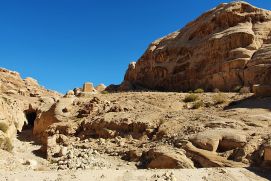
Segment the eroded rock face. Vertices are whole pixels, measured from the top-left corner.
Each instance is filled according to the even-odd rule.
[[[17,131],[21,131],[24,124],[27,121],[23,112],[18,105],[19,104],[13,101],[15,100],[11,100],[5,97],[0,97],[0,149],[5,149],[3,150],[11,151],[13,147],[12,145],[13,143],[13,139],[15,138]]]
[[[37,112],[38,112],[35,122],[33,130],[33,134],[41,139],[42,142],[46,143],[48,135],[46,131],[50,125],[54,124],[52,123],[57,123],[61,121],[67,121],[71,115],[73,114],[71,113],[76,111],[76,109],[69,109],[72,105],[74,102],[75,98],[64,98],[57,101],[57,102],[50,105],[51,104],[44,104],[46,105],[40,107]]]
[[[223,4],[205,13],[194,21],[188,24],[182,29],[166,36],[153,42],[141,58],[136,63],[132,62],[129,66],[124,79],[125,85],[129,82],[131,84],[129,88],[135,88],[142,87],[159,90],[190,90],[198,88],[202,88],[212,90],[217,87],[220,90],[232,90],[237,86],[251,86],[257,84],[271,84],[271,50],[271,12],[266,10],[260,9],[244,2],[235,2],[227,4]]]
[[[0,68],[0,149],[11,151],[13,147],[13,140],[16,136],[17,132],[21,132],[24,126],[32,126],[35,119],[36,111],[39,107],[49,104],[48,105],[49,108],[54,103],[59,96],[59,94],[53,91],[50,91],[40,86],[36,80],[29,77],[25,79],[21,78],[19,73],[12,71],[6,69]]]

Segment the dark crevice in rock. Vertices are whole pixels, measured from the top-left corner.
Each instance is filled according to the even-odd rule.
[[[37,114],[36,110],[35,110],[31,108],[28,108],[30,109],[24,111],[25,117],[26,115],[27,123],[26,122],[24,126],[23,125],[23,130],[29,129],[33,129],[35,120],[36,120]]]

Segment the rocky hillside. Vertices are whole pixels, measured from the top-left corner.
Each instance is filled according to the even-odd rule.
[[[271,111],[270,98],[255,98],[250,94],[224,93],[200,93],[196,94],[176,93],[145,92],[140,93],[125,93],[93,94],[86,97],[72,95],[61,98],[51,106],[41,107],[33,128],[34,136],[41,140],[48,159],[52,163],[51,167],[63,170],[70,169],[111,168],[127,168],[156,168],[162,169],[216,167],[227,167],[270,166],[270,143]],[[110,156],[106,161],[99,161],[99,157]],[[110,159],[117,159],[120,166],[116,166]]]
[[[223,4],[205,13],[194,21],[188,24],[180,30],[170,34],[153,42],[139,60],[130,64],[125,76],[122,86],[123,89],[146,88],[160,90],[192,90],[198,88],[203,88],[206,90],[212,90],[215,88],[226,91],[232,90],[237,86],[247,86],[251,87],[255,84],[271,84],[271,11],[257,8],[245,2],[232,2],[234,3]]]
[[[247,87],[243,87],[238,93],[221,92],[217,90],[230,90],[237,86],[250,86],[259,84],[271,87],[270,78],[271,65],[269,47],[269,39],[271,42],[271,12],[259,9],[242,2],[223,4],[204,14],[181,30],[154,42],[138,62],[130,65],[121,88],[147,88],[169,90],[188,90],[200,87],[207,89],[217,88],[215,92],[206,92],[199,88],[192,93],[174,92],[121,92],[113,93],[106,90],[106,86],[101,84],[95,88],[91,82],[84,83],[83,87],[70,90],[64,95],[42,88],[34,78],[21,79],[19,73],[0,68],[0,177],[8,180],[4,171],[10,171],[14,176],[14,170],[23,173],[25,179],[27,174],[20,171],[53,171],[51,172],[27,172],[39,176],[46,174],[47,181],[50,174],[58,174],[57,180],[65,180],[66,173],[72,175],[72,180],[76,179],[76,170],[92,170],[83,173],[92,173],[102,180],[117,176],[119,180],[131,180],[131,171],[139,175],[139,169],[175,169],[169,174],[161,170],[142,170],[143,174],[148,173],[152,180],[177,180],[174,175],[181,169],[188,174],[185,180],[243,180],[266,180],[271,177],[270,171],[264,171],[271,168],[271,98],[252,94]],[[251,167],[262,170],[262,174],[252,173]],[[199,174],[188,169],[208,168],[215,167],[215,169],[199,169]],[[224,167],[238,168],[236,173]],[[125,173],[127,178],[119,179],[119,174]],[[118,86],[112,86],[108,89],[117,90]],[[102,169],[99,175],[96,169]],[[139,177],[135,180],[141,180],[145,177]],[[267,179],[262,179],[267,174]]]

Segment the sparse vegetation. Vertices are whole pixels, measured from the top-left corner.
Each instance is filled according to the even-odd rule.
[[[194,93],[204,93],[204,90],[200,88],[199,88],[195,90],[194,89]]]
[[[240,94],[249,94],[250,92],[250,88],[248,87],[242,87],[239,91]]]
[[[200,100],[201,101],[197,101],[192,105],[192,109],[199,109],[199,108],[204,106],[204,102]]]
[[[186,95],[184,99],[184,102],[194,102],[200,98],[196,95],[192,93],[193,94]]]
[[[210,102],[206,102],[205,101],[204,106],[208,108],[212,106],[213,104]]]
[[[215,104],[222,104],[226,102],[227,102],[227,98],[224,94],[220,93],[217,94],[213,96],[213,100]]]
[[[109,92],[107,91],[103,91],[100,93],[105,94],[109,94]]]

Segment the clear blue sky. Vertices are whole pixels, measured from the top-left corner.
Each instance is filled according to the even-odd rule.
[[[186,24],[204,12],[223,2],[229,2],[231,1],[211,0],[192,0],[188,1],[184,0],[0,0],[0,66],[20,72],[23,77],[31,76],[38,80],[40,84],[63,93],[72,88],[81,86],[83,82],[90,81],[96,84],[103,83],[107,85],[111,83],[117,84],[121,82],[129,62],[137,60],[143,54],[149,43],[158,38],[181,28]],[[267,0],[251,0],[247,2],[266,9],[271,9],[271,3]]]

